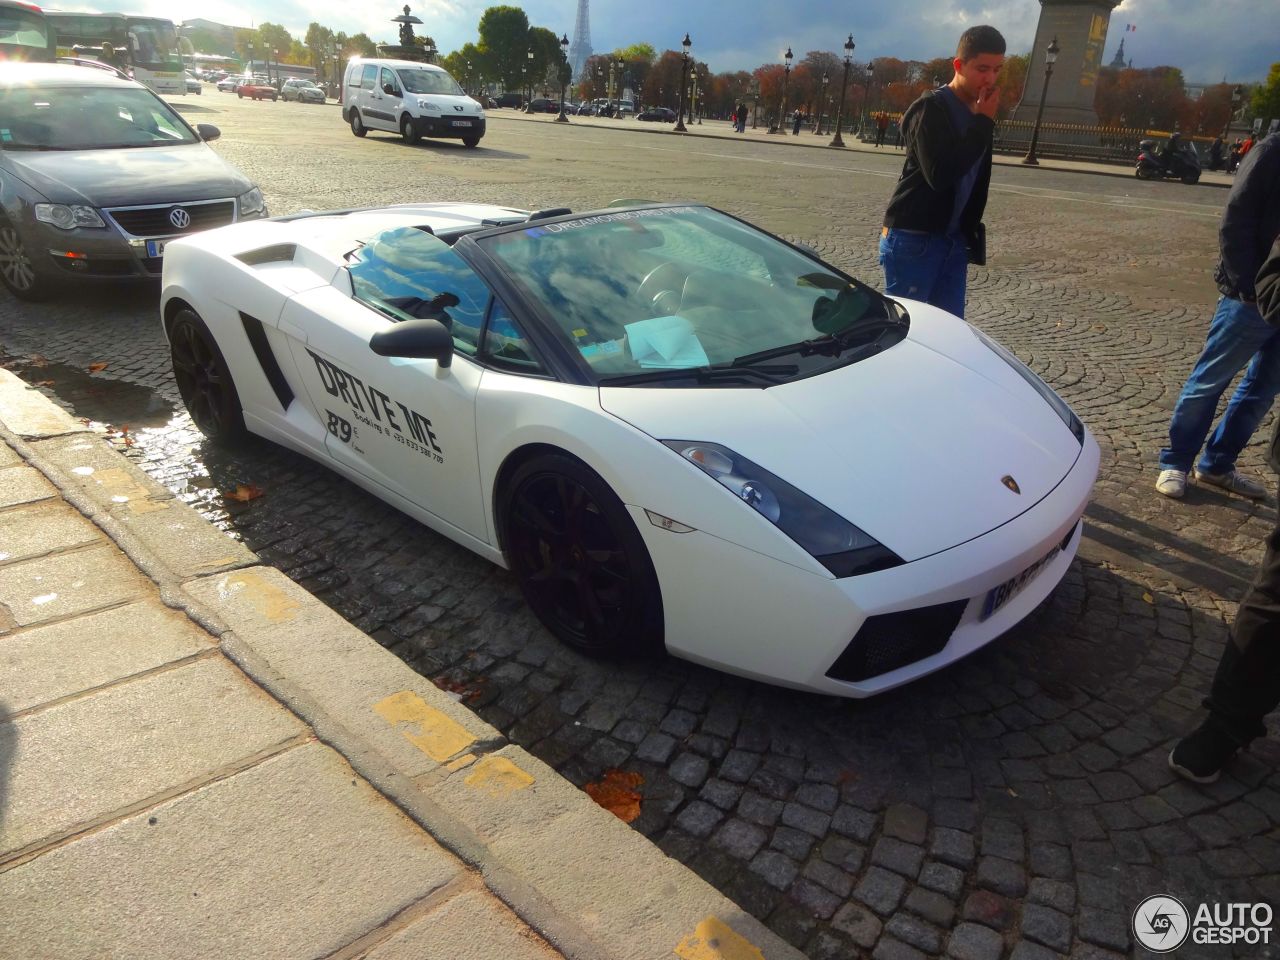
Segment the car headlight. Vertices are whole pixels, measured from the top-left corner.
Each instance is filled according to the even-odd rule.
[[[1082,446],[1084,441],[1084,426],[1065,401],[1036,374],[1007,349],[971,325],[971,329],[977,338],[1001,358],[1030,385],[1035,389],[1054,410],[1068,427]]]
[[[693,441],[666,440],[664,444],[698,467],[771,522],[837,577],[849,577],[901,565],[904,561],[865,532],[788,483],[753,462],[718,444]]]
[[[105,223],[97,211],[92,206],[37,203],[34,207],[35,218],[39,221],[48,223],[64,230],[69,230],[79,227],[106,227]]]
[[[425,110],[439,112],[441,108],[435,103],[425,99],[418,99],[418,108]]]
[[[266,212],[265,200],[261,191],[257,186],[236,198],[240,218],[264,216]]]

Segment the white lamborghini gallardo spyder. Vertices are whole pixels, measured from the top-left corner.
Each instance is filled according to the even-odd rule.
[[[776,684],[850,697],[872,695],[936,670],[988,643],[1032,611],[1063,577],[1076,551],[1100,457],[1096,442],[1064,401],[1005,349],[956,317],[921,303],[891,300],[804,250],[701,204],[629,204],[583,214],[443,203],[318,213],[237,224],[171,242],[165,252],[161,311],[178,387],[196,425],[214,442],[233,442],[247,430],[310,456],[439,532],[513,572],[537,617],[563,642],[588,653],[611,654],[655,649]]]

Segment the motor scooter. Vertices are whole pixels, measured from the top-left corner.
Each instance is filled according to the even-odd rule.
[[[1195,184],[1200,180],[1201,166],[1198,154],[1193,144],[1186,142],[1171,144],[1162,151],[1158,149],[1154,140],[1145,139],[1140,142],[1135,174],[1139,179],[1178,179],[1185,184]]]

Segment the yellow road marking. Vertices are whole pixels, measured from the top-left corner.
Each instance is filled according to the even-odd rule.
[[[501,756],[490,756],[484,758],[477,764],[475,770],[463,780],[467,785],[486,792],[493,797],[502,797],[531,786],[536,779],[509,759]]]
[[[417,732],[407,729],[401,730],[403,736],[411,743],[434,761],[443,763],[471,746],[477,740],[466,729],[443,713],[431,707],[412,691],[402,691],[388,697],[374,705],[373,709],[390,725],[417,724],[419,728]]]
[[[764,960],[762,951],[715,916],[709,916],[700,922],[692,935],[687,937],[675,948],[674,953],[684,960]]]

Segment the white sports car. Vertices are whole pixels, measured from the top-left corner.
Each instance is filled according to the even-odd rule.
[[[635,203],[584,214],[444,203],[311,214],[237,224],[171,242],[165,250],[162,313],[178,386],[196,425],[213,441],[232,442],[248,430],[317,459],[420,521],[515,573],[533,610],[555,636],[585,653],[614,654],[656,649],[768,682],[842,696],[869,696],[935,670],[986,644],[1026,616],[1060,582],[1074,554],[1099,461],[1098,446],[1067,404],[1010,353],[956,317],[921,303],[892,301],[804,250],[707,206]]]

